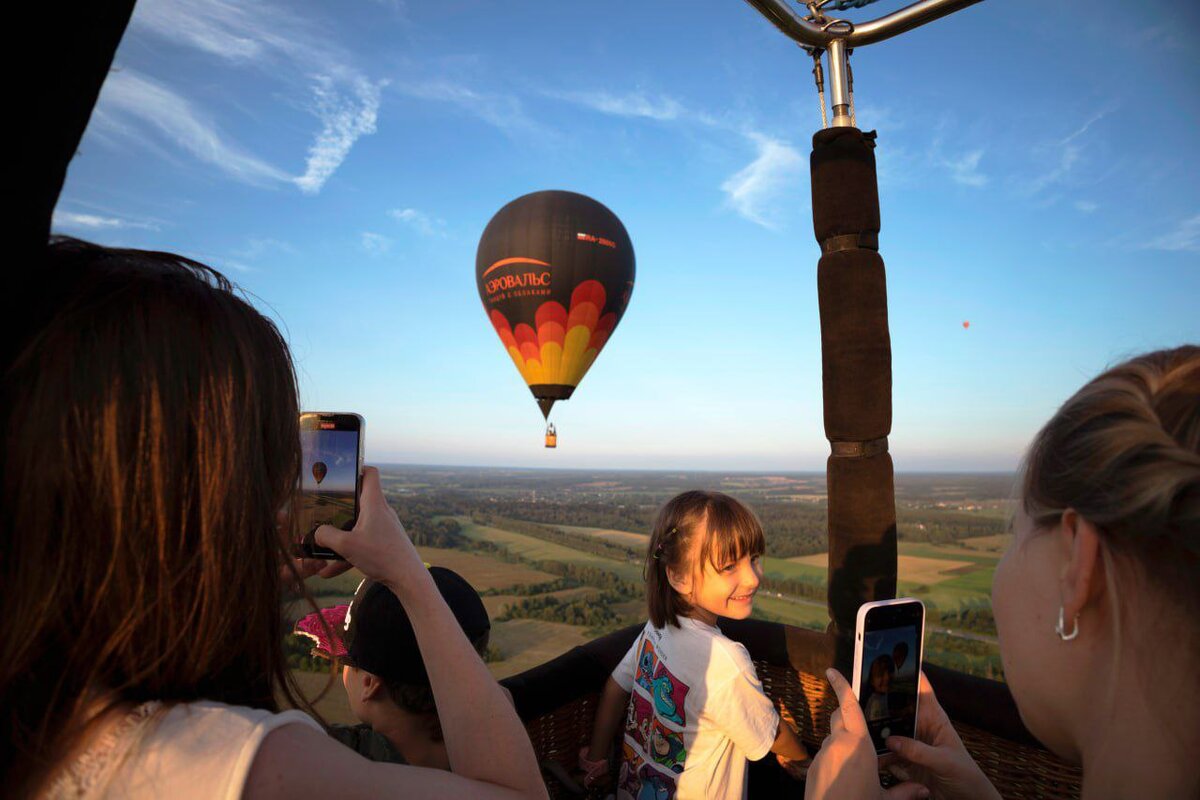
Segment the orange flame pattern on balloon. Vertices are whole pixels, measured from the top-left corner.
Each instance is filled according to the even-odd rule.
[[[617,315],[613,311],[602,315],[606,300],[606,290],[598,280],[585,280],[572,291],[569,311],[556,301],[546,301],[535,312],[535,327],[520,322],[514,330],[505,315],[498,310],[491,310],[490,318],[502,342],[527,384],[555,384],[577,386],[605,345],[617,322]]]

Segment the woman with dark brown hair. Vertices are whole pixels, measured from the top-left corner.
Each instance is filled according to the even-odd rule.
[[[74,240],[56,240],[47,250],[40,296],[29,298],[3,366],[3,432],[0,684],[4,724],[0,772],[6,795],[21,797],[356,797],[545,797],[533,752],[519,719],[458,627],[381,490],[375,469],[364,473],[360,519],[352,533],[322,527],[316,538],[398,595],[411,618],[432,681],[453,773],[369,762],[334,741],[301,711],[280,711],[278,696],[306,708],[285,668],[280,600],[284,576],[300,578],[277,518],[297,487],[300,463],[296,382],[288,349],[274,325],[236,295],[227,279],[199,263],[165,253],[107,249]]]
[[[1140,356],[1106,371],[1069,398],[1036,437],[1027,454],[1021,482],[1021,501],[1013,523],[1014,540],[994,573],[992,599],[1005,675],[1025,724],[1051,751],[1083,768],[1082,798],[1200,798],[1200,685],[1193,665],[1200,660],[1200,347],[1186,346]],[[910,782],[889,790],[891,797],[999,798],[966,750],[922,674],[916,740],[893,736],[886,743],[895,754],[891,769]],[[831,720],[831,733],[808,773],[806,798],[879,798],[878,765],[861,710],[848,683],[834,670],[829,671],[841,705]]]

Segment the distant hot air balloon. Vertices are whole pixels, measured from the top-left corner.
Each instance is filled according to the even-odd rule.
[[[970,325],[970,321],[963,321],[962,326],[965,329],[969,329]]]
[[[635,260],[631,241],[622,223],[608,208],[588,197],[567,191],[542,191],[520,197],[504,206],[491,220],[482,234],[477,253],[476,274],[479,294],[490,321],[547,419],[555,401],[569,399],[616,327],[629,303],[635,279]]]
[[[315,462],[312,466],[312,474],[318,485],[320,485],[327,473],[327,465],[323,462]]]

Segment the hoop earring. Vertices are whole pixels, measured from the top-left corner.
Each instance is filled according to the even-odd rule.
[[[1078,622],[1079,616],[1075,615],[1073,622],[1073,627],[1070,633],[1064,632],[1064,608],[1060,606],[1056,628],[1056,632],[1062,641],[1070,641],[1076,638],[1079,632]]]

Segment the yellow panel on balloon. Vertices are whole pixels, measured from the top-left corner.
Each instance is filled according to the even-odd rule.
[[[578,375],[575,380],[577,384],[586,374],[595,360],[599,350],[595,348],[588,348],[585,352],[579,366]]]
[[[553,384],[561,383],[563,349],[558,343],[551,341],[541,344],[541,361],[543,368],[543,382]]]
[[[591,335],[591,330],[583,325],[579,325],[569,329],[566,335],[562,356],[562,383],[567,385],[576,386],[584,370],[583,361]]]

